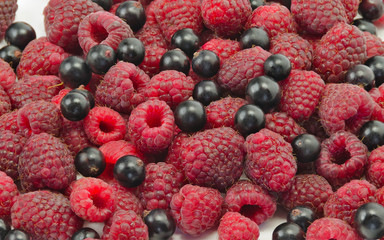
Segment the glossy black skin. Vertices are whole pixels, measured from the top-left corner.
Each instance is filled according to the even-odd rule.
[[[35,39],[36,39],[36,35],[35,31],[32,26],[25,22],[13,22],[7,29],[4,36],[5,40],[6,41],[8,45],[13,45],[23,50],[29,42]]]
[[[365,90],[370,91],[368,90],[372,89],[375,84],[375,77],[373,72],[372,69],[367,66],[362,64],[359,64],[352,67],[346,72],[345,79],[346,82],[349,83],[361,86],[363,86]]]
[[[115,51],[109,46],[101,44],[100,44],[91,48],[88,53],[86,57],[86,61],[89,66],[90,67],[92,72],[98,74],[104,74],[116,63],[117,59],[117,57]]]
[[[64,84],[65,86],[73,89],[78,87],[82,85],[87,85],[90,81],[92,77],[92,73],[91,69],[84,59],[81,58],[77,56],[71,56],[69,57],[68,57],[62,61],[59,67],[59,76],[61,80]]]
[[[201,102],[204,106],[208,106],[211,102],[218,100],[221,98],[221,90],[217,83],[213,81],[209,80],[203,80],[196,84],[193,91],[192,95],[194,100]]]
[[[206,122],[207,119],[206,114],[204,107],[200,102],[193,100],[186,100],[188,101],[181,102],[176,108],[174,112],[175,122],[176,125],[184,132],[191,133],[196,132],[200,130],[205,126]]]
[[[144,221],[148,228],[149,238],[149,240],[166,240],[170,238],[174,233],[176,228],[176,223],[171,214],[167,211],[163,209],[153,209],[144,217]]]
[[[251,104],[246,104],[239,108],[235,115],[234,121],[235,129],[239,131],[239,133],[245,137],[253,133],[255,133],[265,127],[265,116],[263,112],[260,108],[255,105]]]
[[[91,0],[100,6],[106,11],[109,11],[111,7],[113,4],[113,0]]]
[[[374,120],[375,121],[370,121],[364,124],[361,128],[359,132],[359,137],[362,141],[368,148],[371,151],[376,148],[380,146],[384,145],[384,123]]]
[[[84,95],[78,92],[68,92],[62,99],[60,105],[60,109],[63,116],[67,119],[71,121],[79,121],[84,119],[88,114],[90,110],[90,104],[88,98]]]
[[[24,231],[19,229],[14,229],[10,231],[9,231],[7,235],[5,236],[4,240],[30,240],[29,234]]]
[[[78,152],[75,157],[74,159],[74,163],[77,171],[85,177],[96,177],[100,175],[105,169],[106,165],[105,159],[103,154],[98,148],[92,147],[86,147]]]
[[[4,60],[6,62],[8,62],[15,71],[20,61],[21,55],[22,57],[22,51],[17,47],[12,45],[9,45],[5,46],[0,49],[0,58]]]
[[[384,56],[374,56],[370,58],[366,60],[366,61],[364,64],[371,68],[375,76],[375,86],[378,87],[382,84],[384,83]]]
[[[137,66],[141,64],[144,59],[145,55],[145,48],[143,44],[139,39],[135,38],[127,38],[123,40],[122,40],[118,46],[116,53],[117,53],[117,57],[118,59],[123,61],[132,63]]]
[[[377,31],[376,26],[371,22],[364,19],[355,19],[352,24],[359,28],[362,31],[370,32],[371,34],[376,35]]]
[[[131,28],[134,32],[138,31],[142,28],[146,21],[146,16],[145,11],[141,3],[137,1],[124,1],[126,2],[122,2],[116,10],[115,15],[119,17],[125,21]]]
[[[304,234],[305,235],[304,231],[300,228],[300,226],[294,223],[290,222],[286,222],[279,225],[274,229],[272,236],[272,240],[305,240]]]
[[[246,90],[246,98],[248,102],[253,104],[259,107],[266,113],[273,111],[279,104],[281,99],[281,93],[279,84],[272,78],[267,76],[260,76],[251,80],[248,84]]]
[[[91,238],[98,239],[100,238],[99,234],[93,229],[86,227],[79,230],[72,235],[71,240],[83,240],[87,238]]]
[[[287,218],[287,222],[291,222],[295,223],[300,226],[303,231],[306,232],[310,224],[317,219],[317,217],[315,213],[311,208],[304,206],[296,206],[288,213]]]
[[[190,28],[185,28],[175,32],[171,39],[171,46],[174,48],[178,48],[182,50],[189,58],[192,58],[194,53],[200,48],[200,40],[199,36],[195,34],[193,30]]]
[[[5,235],[11,230],[11,227],[8,222],[3,219],[0,218],[0,240],[4,239]]]
[[[220,68],[220,60],[216,53],[212,51],[208,50],[203,50],[195,54],[195,55],[192,60],[192,68],[195,73],[201,77],[208,78],[215,76],[218,72]]]
[[[123,186],[129,188],[136,187],[140,185],[145,179],[145,167],[143,161],[135,156],[131,155],[127,155],[120,158],[119,158],[115,164],[113,172],[114,174],[114,178]]]
[[[251,5],[252,9],[253,10],[254,10],[258,7],[265,5],[265,4],[264,0],[250,0]]]
[[[268,51],[270,47],[270,40],[267,32],[260,28],[254,27],[250,28],[243,32],[243,33],[240,37],[239,41],[241,49],[245,49],[254,47],[255,46],[259,46]]]
[[[188,75],[190,68],[190,64],[189,59],[185,53],[179,49],[172,49],[174,50],[170,50],[163,54],[163,55],[160,60],[160,71],[170,70],[174,70],[182,72],[187,75]]]
[[[355,215],[355,227],[361,237],[365,239],[381,239],[384,235],[384,207],[380,204],[372,202],[363,205],[358,208]]]
[[[294,138],[292,142],[291,143],[293,149],[293,153],[296,157],[298,162],[305,163],[313,162],[318,159],[321,149],[321,143],[314,135],[308,134],[301,134]]]
[[[75,92],[80,93],[84,95],[88,100],[90,104],[90,108],[92,109],[95,105],[95,101],[94,97],[91,92],[85,89],[84,89],[76,88],[78,89],[74,89],[69,92],[73,92],[71,93]]]
[[[288,58],[281,54],[274,54],[267,58],[265,62],[264,63],[264,71],[265,75],[272,77],[275,81],[281,81],[287,78],[289,75],[291,71],[291,64]]]
[[[359,6],[358,11],[362,16],[364,19],[372,21],[375,20],[379,19],[382,16],[384,12],[384,5],[382,0],[362,0]]]

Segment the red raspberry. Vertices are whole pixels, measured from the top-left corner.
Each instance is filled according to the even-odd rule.
[[[3,39],[5,32],[7,29],[9,25],[11,25],[15,18],[16,12],[18,8],[17,1],[18,0],[2,0],[4,1],[0,1],[0,39]]]
[[[366,176],[370,183],[374,184],[376,187],[380,187],[384,186],[384,173],[383,175],[384,169],[384,154],[383,156],[384,150],[384,145],[373,150],[369,156],[368,163],[368,168],[366,174]]]
[[[319,139],[317,140],[322,141],[325,139],[329,137],[329,136],[326,132],[322,124],[321,123],[320,118],[318,115],[318,108],[317,111],[314,112],[309,119],[304,121],[300,123],[303,128],[310,134],[316,135],[315,136]]]
[[[227,212],[220,220],[220,224],[217,231],[219,236],[219,240],[251,240],[258,239],[259,235],[260,235],[258,226],[255,222],[239,213],[235,212]]]
[[[138,31],[135,35],[135,37],[139,39],[146,47],[151,45],[152,46],[157,46],[166,49],[168,48],[168,44],[162,34],[162,32],[159,26],[157,25],[148,25],[144,24],[143,28]]]
[[[165,101],[158,100],[150,100],[138,105],[131,113],[128,124],[128,129],[131,140],[142,153],[158,153],[166,150],[171,143],[174,135],[174,116],[172,111]]]
[[[208,188],[187,184],[180,189],[180,191],[173,196],[170,204],[171,208],[171,213],[175,220],[180,230],[189,235],[196,236],[213,227],[219,219],[221,214],[223,198],[217,189]]]
[[[352,180],[341,187],[331,196],[328,199],[324,206],[324,215],[327,217],[334,217],[345,221],[353,227],[354,221],[354,217],[357,210],[360,206],[366,203],[371,202],[376,202],[375,195],[376,187],[365,180]]]
[[[16,75],[10,64],[6,62],[2,59],[0,59],[0,86],[7,92],[12,85],[16,82]]]
[[[217,82],[222,89],[227,90],[236,95],[240,96],[244,96],[247,85],[249,81],[256,77],[264,75],[264,70],[263,65],[265,61],[271,54],[260,47],[257,46],[249,49],[245,49],[238,52],[234,54],[225,61],[220,69],[218,73],[218,77]]]
[[[22,151],[27,139],[22,136],[18,134],[15,134],[7,130],[3,130],[5,131],[0,131],[0,171],[2,171],[15,180],[15,181],[19,179],[18,168],[19,156]]]
[[[378,37],[374,35],[369,32],[364,31],[363,33],[366,40],[366,50],[367,54],[366,59],[376,56],[384,55],[384,44],[382,40]]]
[[[48,40],[52,43],[62,47],[68,51],[75,51],[80,49],[78,38],[78,32],[79,24],[88,14],[103,10],[101,7],[92,1],[84,0],[80,0],[58,1],[51,0],[45,8],[43,12],[44,16],[44,20],[45,28]]]
[[[258,27],[264,29],[268,34],[270,38],[272,38],[280,34],[287,33],[295,33],[297,28],[296,23],[291,13],[288,8],[280,4],[276,3],[271,3],[273,4],[261,6],[254,10],[251,15],[248,19],[246,24],[246,28]]]
[[[159,73],[160,71],[160,60],[164,53],[166,53],[168,50],[165,48],[154,45],[147,45],[149,46],[145,46],[145,56],[143,61],[139,66],[143,71],[151,77],[152,77]]]
[[[303,174],[301,175],[296,175],[293,180],[292,186],[288,191],[281,194],[281,203],[288,211],[297,206],[306,206],[312,208],[313,212],[314,210],[318,216],[323,216],[323,209],[324,205],[327,200],[333,193],[332,187],[324,177],[318,175],[312,174]]]
[[[8,95],[5,91],[0,84],[0,116],[11,111],[11,101]]]
[[[135,212],[138,216],[142,216],[143,214],[143,206],[140,201],[138,197],[135,194],[136,188],[134,189],[127,188],[123,187],[120,183],[115,180],[110,183],[110,185],[113,189],[113,193],[115,197],[115,203],[116,207],[115,211],[121,210],[128,211],[130,210]]]
[[[372,113],[371,120],[378,120],[384,122],[384,85],[381,85],[377,88],[372,88],[369,92],[370,95],[374,101],[374,108]]]
[[[204,21],[205,26],[213,31],[219,35],[226,36],[232,36],[241,33],[246,22],[252,13],[252,10],[250,2],[246,0],[228,0],[224,1],[216,0],[202,0],[201,5],[202,16]]]
[[[168,149],[167,154],[165,161],[166,163],[171,164],[179,171],[183,171],[183,167],[182,160],[180,157],[182,151],[183,151],[185,140],[190,136],[186,133],[182,133],[182,132],[175,136],[171,144]]]
[[[384,187],[380,187],[380,188],[376,190],[375,195],[375,199],[376,197],[377,203],[378,203],[382,205],[384,205]]]
[[[356,240],[361,239],[355,229],[345,222],[339,219],[335,218],[324,217],[316,220],[308,227],[306,234],[306,240],[322,240],[335,239],[352,240]]]
[[[335,24],[322,38],[320,42],[314,50],[314,53],[312,65],[314,70],[319,73],[323,80],[327,82],[339,83],[344,81],[346,71],[354,65],[362,63],[366,58],[366,41],[362,32],[355,26],[343,22]]]
[[[21,134],[19,128],[17,124],[17,118],[19,110],[17,110],[1,115],[0,118],[0,131],[8,130],[16,134]]]
[[[288,78],[283,81],[279,82],[281,89],[281,98],[279,107],[281,111],[288,113],[291,117],[297,121],[302,121],[307,119],[314,113],[319,102],[325,87],[325,83],[318,74],[312,71],[292,70]]]
[[[292,153],[292,148],[290,144],[284,140],[284,138],[280,135],[267,129],[263,129],[256,133],[249,135],[246,139],[245,145],[247,153],[247,158],[245,162],[245,173],[251,180],[270,191],[279,192],[283,192],[289,190],[291,186],[294,175],[295,176],[297,169],[296,161]]]
[[[240,178],[243,171],[243,163],[245,154],[244,143],[244,138],[237,132],[231,128],[225,127],[220,127],[199,132],[185,140],[181,154],[182,163],[185,175],[189,182],[202,186],[215,188],[221,191],[224,191]]]
[[[61,102],[63,98],[63,97],[73,89],[67,88],[63,88],[65,89],[61,89],[57,94],[58,95],[56,95],[51,98],[51,102],[55,104],[59,109],[60,107]]]
[[[225,211],[232,212],[238,212],[244,216],[249,218],[254,221],[258,225],[264,222],[273,216],[276,210],[276,204],[273,198],[263,189],[259,186],[247,180],[241,180],[233,185],[227,192],[225,198],[223,207]]]
[[[52,43],[48,41],[47,37],[41,37],[31,41],[25,48],[22,53],[21,59],[17,68],[17,75],[19,79],[25,75],[57,75],[58,73],[59,67],[62,61],[70,55],[65,52],[63,48]]]
[[[71,152],[74,157],[78,152],[86,147],[93,146],[93,145],[89,140],[83,126],[83,121],[71,121],[64,119],[61,128],[60,134],[59,136],[63,142],[67,145],[68,148]]]
[[[327,84],[326,86],[319,104],[318,114],[321,122],[325,130],[329,135],[340,130],[346,130],[354,133],[358,132],[363,124],[370,120],[374,107],[374,102],[368,93],[362,88],[356,85],[348,84]]]
[[[6,219],[10,219],[11,212],[11,208],[15,201],[15,197],[19,196],[19,192],[12,178],[8,176],[5,172],[0,171],[0,203],[1,201],[0,208],[0,218]]]
[[[361,1],[359,0],[341,0],[341,2],[343,5],[344,6],[347,17],[347,23],[351,23],[356,16],[357,16],[359,5]]]
[[[265,128],[270,130],[279,134],[283,137],[285,141],[291,143],[294,138],[299,135],[302,134],[306,133],[306,130],[296,123],[295,120],[285,113],[283,112],[272,112],[274,113],[269,113],[265,115]]]
[[[126,132],[126,126],[124,120],[119,113],[107,107],[93,107],[90,111],[86,118],[83,121],[84,129],[89,139],[93,144],[97,145],[101,145],[110,141],[122,140]]]
[[[119,44],[123,39],[127,38],[134,37],[134,35],[129,25],[120,18],[113,14],[105,11],[100,11],[92,13],[88,15],[80,22],[78,30],[78,40],[81,47],[86,54],[94,46],[101,44],[107,45],[116,50]]]
[[[215,38],[208,41],[203,45],[201,47],[202,50],[208,50],[212,51],[217,54],[220,60],[220,65],[223,66],[224,61],[234,54],[240,51],[241,50],[240,45],[238,41],[227,39]]]
[[[82,178],[76,181],[70,194],[70,205],[75,214],[85,220],[92,222],[102,222],[110,218],[112,214],[115,209],[115,196],[112,187],[107,183],[100,179],[88,177],[89,178]]]
[[[78,217],[75,214],[71,209],[69,200],[64,195],[44,190],[45,191],[39,191],[31,192],[19,195],[16,199],[16,201],[11,210],[12,222],[12,227],[22,229],[29,233],[30,237],[33,239],[52,239],[63,240],[70,239],[73,234],[83,226],[83,221]]]

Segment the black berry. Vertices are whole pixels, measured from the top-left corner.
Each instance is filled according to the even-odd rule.
[[[35,39],[36,39],[36,35],[35,31],[32,26],[25,22],[13,22],[7,29],[4,36],[5,40],[8,44],[9,45],[13,45],[23,50],[29,42]]]
[[[270,40],[268,35],[267,32],[260,28],[255,27],[251,28],[250,28],[243,32],[241,36],[239,41],[241,49],[245,49],[254,47],[255,46],[259,46],[266,50],[269,50],[270,46]]]
[[[264,71],[265,75],[272,77],[275,81],[280,81],[285,79],[289,76],[291,69],[291,64],[288,58],[285,56],[281,54],[274,54],[267,58],[265,62],[264,63]]]
[[[220,68],[220,60],[216,53],[212,51],[208,50],[203,50],[195,54],[192,60],[192,68],[195,73],[200,76],[205,78],[209,78],[214,76],[215,75],[216,75]]]
[[[264,5],[265,4],[264,0],[250,0],[251,5],[252,9],[253,10],[254,10],[259,7]]]
[[[274,229],[272,236],[272,240],[303,240],[305,239],[304,235],[305,235],[303,230],[300,227],[300,226],[295,223],[291,222],[287,222],[279,225]]]
[[[358,11],[362,16],[364,19],[371,20],[371,21],[379,19],[383,14],[384,12],[384,5],[382,0],[362,0],[359,6]]]
[[[186,54],[182,51],[178,49],[172,49],[174,50],[170,50],[163,54],[163,55],[160,60],[160,71],[169,70],[174,70],[182,72],[187,75],[188,75],[190,68],[190,64],[189,59]]]
[[[106,165],[105,159],[103,154],[98,148],[92,147],[86,147],[77,153],[74,160],[74,163],[77,171],[85,177],[96,177],[100,175],[105,169]]]
[[[5,236],[4,240],[30,240],[29,234],[24,231],[20,229],[14,229],[10,231],[9,231],[7,235]]]
[[[289,212],[287,216],[287,221],[295,223],[300,226],[303,231],[306,232],[310,224],[317,219],[316,213],[310,208],[305,206],[297,206],[292,209]]]
[[[85,118],[88,114],[90,110],[90,104],[88,98],[84,95],[78,92],[68,92],[62,99],[60,105],[60,109],[63,116],[67,119],[71,121],[79,121]]]
[[[174,234],[176,227],[176,223],[172,216],[167,210],[161,209],[153,209],[144,217],[144,221],[148,228],[149,238],[149,240],[164,240],[168,239]]]
[[[113,0],[91,0],[100,6],[106,11],[109,11],[111,7],[113,4]]]
[[[245,137],[253,133],[255,133],[265,127],[265,116],[263,112],[260,108],[255,105],[251,104],[246,104],[239,108],[235,115],[234,123],[235,127],[239,132],[241,134]]]
[[[6,235],[11,229],[11,227],[8,222],[1,218],[0,219],[0,239],[4,239],[4,238]]]
[[[98,233],[93,229],[92,228],[84,227],[79,230],[72,235],[71,240],[83,240],[87,238],[99,239],[100,237]]]
[[[113,169],[114,177],[122,186],[129,188],[131,188],[139,186],[145,179],[145,168],[144,163],[142,160],[135,156],[131,155],[127,155],[118,159]]]
[[[359,133],[359,137],[362,141],[368,148],[371,151],[376,148],[380,146],[384,145],[384,124],[383,122],[374,120],[375,121],[369,121],[362,126]]]
[[[73,89],[78,87],[82,85],[87,85],[90,81],[92,77],[92,73],[91,69],[88,65],[82,58],[75,56],[71,56],[69,57],[68,57],[62,61],[59,67],[59,76],[61,80],[64,84],[66,86]]]
[[[369,32],[374,35],[376,35],[376,26],[371,22],[364,19],[356,19],[353,21],[353,25],[357,26],[361,31],[364,31]]]
[[[381,239],[384,235],[384,207],[380,204],[372,202],[363,205],[358,208],[355,215],[355,227],[362,238],[366,239]]]
[[[186,100],[188,101],[181,102],[176,108],[174,112],[175,119],[175,123],[182,131],[190,133],[199,131],[203,128],[206,122],[206,113],[204,107],[200,102],[193,100]]]
[[[249,102],[261,108],[265,113],[270,112],[276,108],[280,102],[281,97],[281,93],[279,84],[271,78],[267,76],[261,76],[253,79],[248,83],[246,90],[246,97]]]
[[[91,48],[87,54],[86,59],[87,64],[88,64],[91,69],[91,71],[97,74],[104,74],[115,64],[117,59],[115,51],[109,46],[102,44],[95,46]]]
[[[136,65],[136,66],[140,64],[141,64],[144,59],[145,55],[145,48],[143,44],[139,39],[135,38],[127,38],[123,40],[122,40],[118,46],[117,51],[117,57],[118,59],[123,61],[132,63]]]
[[[364,87],[365,90],[369,91],[374,85],[375,76],[371,68],[365,65],[361,64],[358,64],[352,67],[346,72],[345,79],[346,82]]]
[[[119,17],[125,21],[131,28],[134,32],[138,31],[142,28],[146,21],[146,16],[145,11],[142,5],[139,1],[124,1],[126,2],[122,2],[116,10],[115,15]]]
[[[15,71],[20,61],[21,55],[22,57],[22,51],[17,47],[12,45],[9,45],[5,46],[0,49],[0,58],[4,60],[6,62],[8,62]]]
[[[301,134],[294,138],[292,142],[291,143],[293,150],[294,155],[296,156],[298,162],[305,163],[314,162],[319,157],[321,149],[321,144],[319,140],[313,135],[309,134]]]
[[[382,84],[384,83],[384,57],[382,56],[374,56],[366,60],[366,62],[364,64],[368,66],[373,71],[375,78],[375,86],[378,87]]]
[[[69,92],[77,92],[84,95],[88,100],[90,104],[90,108],[92,109],[95,105],[95,101],[94,97],[91,92],[85,89],[80,88],[74,89]]]
[[[208,80],[204,80],[197,83],[194,87],[193,93],[192,95],[194,100],[201,102],[204,106],[207,106],[212,102],[220,99],[221,95],[221,90],[219,86],[213,81]]]
[[[192,58],[193,54],[199,49],[200,45],[200,40],[199,36],[195,34],[193,30],[189,28],[184,28],[174,33],[171,39],[171,43],[172,47],[181,49],[189,58]]]

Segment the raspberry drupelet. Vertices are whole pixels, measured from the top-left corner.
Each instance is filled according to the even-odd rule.
[[[219,240],[251,240],[258,239],[259,235],[260,235],[258,226],[255,222],[239,213],[235,212],[227,212],[220,220],[220,224],[218,228]]]

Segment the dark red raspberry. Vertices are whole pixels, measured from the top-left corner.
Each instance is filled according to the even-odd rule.
[[[5,91],[0,84],[0,116],[11,111],[11,101],[8,95]]]
[[[19,64],[17,68],[17,73],[18,79],[26,75],[57,75],[59,67],[62,61],[70,55],[65,52],[63,48],[52,43],[48,41],[47,37],[40,37],[40,38],[33,40],[27,45],[23,51]]]
[[[225,211],[232,212],[238,212],[254,221],[258,225],[264,222],[273,216],[276,210],[276,204],[274,200],[267,192],[259,186],[247,180],[241,180],[233,185],[227,192],[224,201],[223,207]]]
[[[251,180],[270,191],[279,192],[283,192],[289,190],[297,170],[297,166],[296,161],[292,153],[292,145],[285,141],[283,137],[280,135],[267,129],[263,129],[256,133],[249,135],[246,139],[245,145],[247,153],[247,157],[245,163],[245,173]]]
[[[72,211],[69,200],[61,194],[43,190],[45,191],[39,191],[31,192],[19,195],[16,199],[16,201],[11,210],[12,224],[13,227],[22,229],[29,233],[31,238],[36,240],[51,239],[65,240],[70,239],[73,234],[83,226],[83,221]]]
[[[333,193],[331,186],[325,178],[321,176],[313,174],[303,174],[301,175],[296,175],[293,180],[292,186],[288,191],[281,194],[281,199],[280,203],[288,210],[290,210],[296,206],[306,206],[312,208],[313,212],[314,210],[318,216],[323,216],[323,208],[325,203],[328,199]]]
[[[285,141],[291,143],[294,138],[299,135],[302,134],[306,133],[306,130],[296,123],[294,119],[290,117],[287,113],[281,112],[272,112],[274,113],[269,113],[265,115],[265,128],[270,130],[279,134],[283,137]]]
[[[220,220],[220,224],[217,231],[219,236],[219,240],[251,240],[258,239],[260,234],[258,225],[250,219],[236,212],[227,212]]]
[[[335,239],[352,240],[356,240],[361,239],[358,234],[357,231],[344,221],[336,218],[325,217],[315,220],[308,228],[306,234],[306,240],[322,240]]]
[[[249,81],[256,77],[264,75],[264,70],[263,65],[265,60],[272,54],[257,46],[252,48],[242,50],[234,54],[225,61],[219,71],[218,76],[217,82],[222,89],[227,90],[232,93],[239,96],[244,96],[245,94],[246,87]]]
[[[224,61],[234,54],[241,50],[240,45],[238,41],[227,39],[215,38],[208,41],[203,45],[201,47],[202,50],[208,50],[212,51],[217,54],[217,55],[220,59],[220,65],[223,66]]]
[[[0,171],[0,203],[1,201],[0,208],[0,218],[10,220],[11,210],[11,208],[15,201],[15,197],[19,196],[19,192],[12,178],[8,176],[5,172]]]
[[[67,188],[71,182],[75,180],[76,176],[76,170],[74,164],[74,160],[65,144],[60,141],[61,140],[46,133],[33,134],[27,141],[19,157],[19,161],[18,170],[22,187],[27,191],[45,188],[51,188],[49,189],[59,190]]]
[[[132,189],[123,187],[120,183],[115,180],[110,183],[110,185],[113,189],[113,193],[115,197],[115,203],[116,207],[115,211],[122,210],[126,211],[131,210],[135,212],[138,216],[142,216],[144,208],[139,199],[135,194],[137,189],[137,188]]]
[[[160,28],[157,24],[155,25],[151,25],[145,24],[142,29],[139,30],[135,35],[135,37],[139,39],[144,45],[145,46],[157,46],[166,49],[168,48],[168,44],[162,34],[162,32]]]
[[[154,153],[159,153],[167,149],[173,140],[174,134],[174,116],[172,111],[165,101],[158,100],[150,100],[138,105],[131,113],[128,124],[128,129],[131,140],[141,152],[153,154]]]
[[[208,188],[187,184],[181,188],[179,192],[173,195],[170,206],[172,215],[176,221],[178,227],[185,233],[194,236],[198,235],[213,227],[220,218],[221,214],[223,198],[217,189]],[[194,214],[198,212],[200,214]]]
[[[366,59],[376,56],[384,55],[384,44],[382,40],[378,37],[374,35],[369,32],[364,31],[363,33],[366,40],[366,50],[367,54]]]
[[[251,16],[252,12],[250,1],[244,0],[228,0],[224,1],[216,0],[203,0],[201,3],[201,7],[202,15],[204,22],[205,26],[213,31],[219,35],[226,36],[232,36],[238,34],[242,31],[247,20]]]
[[[183,167],[182,160],[180,157],[180,155],[183,150],[183,145],[185,142],[185,140],[190,136],[186,133],[182,133],[182,132],[176,135],[168,149],[167,154],[165,161],[166,162],[173,165],[179,171],[183,171]]]
[[[58,108],[53,103],[42,100],[34,101],[26,104],[18,111],[17,122],[20,131],[24,136],[29,137],[33,134],[47,133],[55,136],[59,135],[62,124],[62,117]]]
[[[10,64],[6,62],[2,59],[0,59],[0,86],[7,92],[10,87],[16,82],[16,75]]]
[[[347,23],[351,23],[356,16],[358,12],[359,5],[361,1],[359,0],[341,0],[341,2],[343,5],[344,6],[347,17]]]
[[[97,145],[101,145],[110,141],[122,140],[126,132],[126,125],[124,120],[119,113],[107,107],[93,107],[90,111],[86,118],[83,121],[84,129],[89,139],[93,144]]]
[[[345,221],[353,227],[355,214],[358,208],[362,205],[369,202],[376,202],[375,195],[376,187],[365,180],[352,180],[341,187],[331,196],[328,199],[324,206],[324,215],[327,217],[334,217]]]
[[[70,194],[70,205],[75,214],[85,220],[92,222],[102,222],[110,218],[115,209],[115,196],[112,187],[107,183],[100,179],[88,177],[89,178],[82,178],[76,181],[73,185],[72,190]]]
[[[81,47],[86,54],[92,47],[100,44],[107,45],[116,50],[120,42],[125,38],[134,37],[134,35],[129,25],[120,18],[113,14],[105,11],[98,11],[88,15],[80,22],[78,30],[78,40]]]
[[[139,104],[145,101],[144,90],[149,82],[150,80],[149,76],[142,71],[142,70],[131,63],[121,61],[111,67],[105,75],[102,82],[98,86],[96,91],[95,98],[99,105],[110,107],[118,112],[128,114]]]
[[[27,139],[19,134],[15,134],[8,130],[0,131],[0,171],[2,171],[15,180],[15,181],[19,179],[18,168],[19,156],[24,146]]]
[[[285,33],[295,33],[297,28],[296,23],[291,13],[288,8],[280,4],[276,3],[272,3],[272,4],[261,6],[255,9],[252,14],[248,19],[246,24],[246,28],[257,27],[264,29],[268,34],[270,38],[272,38],[280,34]]]
[[[64,96],[72,90],[73,89],[67,88],[63,88],[65,89],[61,89],[57,94],[58,95],[53,96],[51,100],[51,102],[55,104],[59,109],[60,107],[60,105],[62,100]]]
[[[156,46],[157,45],[147,45],[149,46],[145,46],[145,56],[143,61],[139,66],[143,71],[151,77],[152,77],[159,73],[160,71],[160,60],[164,53],[165,53],[169,50],[168,49]]]
[[[381,85],[377,88],[372,88],[369,92],[370,95],[374,101],[374,108],[371,116],[371,120],[378,120],[384,122],[384,85]]]
[[[59,137],[65,143],[72,154],[74,156],[81,150],[86,147],[93,146],[93,145],[89,140],[83,126],[83,121],[71,121],[64,119],[63,120]]]
[[[314,50],[313,60],[312,64],[313,68],[322,78],[326,82],[339,83],[344,81],[346,71],[354,65],[362,63],[366,58],[366,41],[363,32],[355,26],[343,22],[335,24],[322,38],[320,42]]]
[[[239,179],[243,171],[243,165],[245,153],[244,144],[244,138],[237,132],[233,129],[228,127],[222,127],[218,128],[210,129],[197,133],[191,137],[185,140],[181,154],[181,160],[186,178],[192,183],[201,186],[210,187],[215,188],[223,192]]]
[[[329,137],[329,136],[326,132],[322,124],[321,123],[320,118],[318,115],[318,108],[317,111],[314,112],[309,119],[302,122],[300,124],[309,134],[313,134],[314,135],[318,138],[319,141],[321,141]]]
[[[374,102],[368,93],[362,88],[356,85],[348,84],[327,84],[326,86],[319,104],[318,114],[321,122],[325,130],[329,135],[340,130],[346,130],[354,133],[358,132],[363,124],[370,120],[374,107]]]
[[[14,111],[4,114],[0,116],[0,131],[8,130],[16,134],[21,134],[19,128],[17,124],[17,118],[19,110],[14,110]]]
[[[56,1],[52,0],[48,2],[48,3],[43,12],[44,16],[44,20],[45,28],[48,40],[53,43],[57,45],[62,47],[68,51],[75,51],[80,49],[78,38],[78,30],[79,24],[88,14],[103,10],[101,7],[92,1],[83,0]]]
[[[366,174],[366,176],[369,182],[373,184],[377,187],[381,187],[384,186],[384,173],[383,175],[384,169],[384,145],[373,150],[369,156],[368,163],[368,168]]]
[[[9,25],[11,25],[15,18],[16,12],[18,8],[17,1],[18,0],[2,0],[4,1],[0,1],[0,39],[3,39],[5,32],[7,29]]]
[[[133,211],[129,210],[128,211],[122,210],[117,210],[113,215],[107,222],[104,227],[103,232],[102,239],[108,240],[123,239],[130,239],[147,240],[149,239],[148,228],[144,222],[142,218]]]
[[[312,71],[296,70],[292,70],[288,78],[283,81],[279,82],[281,89],[281,98],[279,107],[281,111],[288,113],[291,117],[297,121],[302,121],[308,119],[315,111],[317,107],[325,87],[325,83],[318,74]]]
[[[51,75],[49,76],[32,76],[26,75],[17,82],[11,86],[8,91],[11,101],[13,108],[20,108],[26,104],[33,101],[42,100],[50,101],[54,96],[58,94],[63,87],[61,84],[61,80],[56,76]]]

